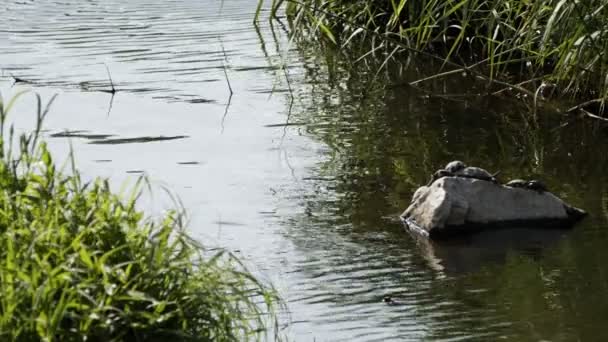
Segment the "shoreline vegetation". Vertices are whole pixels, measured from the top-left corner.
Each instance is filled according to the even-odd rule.
[[[425,82],[459,75],[485,84],[487,94],[511,96],[524,99],[535,106],[560,101],[560,112],[577,112],[596,119],[607,121],[605,106],[608,99],[608,3],[604,0],[584,0],[578,1],[556,0],[523,1],[509,0],[388,0],[384,1],[374,0],[351,1],[345,0],[259,0],[255,21],[258,20],[264,4],[269,3],[271,20],[278,18],[279,11],[283,11],[289,20],[292,34],[319,37],[340,49],[357,42],[368,45],[366,55],[381,52],[386,61],[395,58],[407,58],[412,55],[437,61],[441,65],[435,74],[406,84],[416,88],[424,88]]]
[[[43,122],[55,97],[45,106],[37,94],[37,122],[34,132],[17,136],[12,126],[6,128],[8,112],[24,91],[5,101],[0,95],[0,266],[0,339],[10,341],[69,341],[78,340],[101,341],[163,341],[169,339],[176,341],[231,341],[277,339],[277,308],[282,304],[275,290],[255,278],[236,257],[224,251],[216,252],[204,248],[186,234],[184,212],[179,209],[167,212],[159,221],[148,218],[135,207],[146,181],[141,177],[129,195],[118,195],[111,191],[108,180],[98,178],[88,182],[83,181],[74,164],[74,158],[70,155],[67,173],[57,167],[45,143],[39,139]]]

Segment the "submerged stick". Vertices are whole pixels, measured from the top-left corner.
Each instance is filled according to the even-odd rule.
[[[466,68],[460,68],[458,69],[457,69],[441,73],[432,75],[409,83],[411,85],[416,85],[416,84],[431,80],[438,78],[445,77],[450,75],[459,73],[466,72]]]
[[[104,65],[106,69],[109,79],[111,87],[111,90],[102,90],[102,92],[107,92],[113,94],[117,93],[116,92],[109,68],[107,65],[107,64],[104,63]]]
[[[587,106],[596,103],[600,103],[608,100],[607,98],[596,98],[598,99],[594,99],[587,101],[586,101],[568,109],[567,112],[571,112],[575,111],[579,109],[582,109]]]
[[[228,76],[227,70],[226,63],[228,60],[226,52],[222,41],[220,37],[220,42],[222,51],[224,58],[223,66],[223,70],[228,87],[231,97],[234,93]]]
[[[608,118],[603,117],[593,114],[590,112],[581,108],[580,111],[586,115],[588,117],[599,120],[603,122],[608,122]]]
[[[11,78],[13,78],[13,85],[19,83],[29,84],[33,84],[35,82],[31,81],[17,77],[11,74]]]
[[[221,124],[221,131],[223,134],[224,128],[225,120],[227,116],[233,95],[234,94],[229,78],[226,64],[228,63],[228,59],[227,54],[224,47],[223,42],[220,37],[218,37],[224,58],[222,62],[223,70],[225,77],[227,85],[229,91],[229,95],[228,100],[226,104],[224,113],[222,117]]]

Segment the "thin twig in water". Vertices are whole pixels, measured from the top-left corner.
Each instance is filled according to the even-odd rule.
[[[286,120],[285,125],[283,128],[283,136],[282,134],[280,145],[282,146],[283,143],[287,133],[288,124],[289,124],[291,119],[294,101],[294,97],[293,92],[289,78],[289,74],[285,66],[283,66],[282,69],[283,70],[288,89],[289,93],[289,103],[287,116]]]
[[[415,85],[419,83],[423,82],[437,78],[439,78],[454,74],[466,72],[466,70],[462,68],[458,69],[457,69],[437,74],[427,77],[411,82],[410,81],[410,85]]]
[[[107,114],[107,117],[109,117],[113,106],[114,96],[115,98],[115,93],[112,93],[109,103]]]
[[[593,100],[586,101],[568,109],[567,112],[572,112],[576,110],[581,109],[589,105],[596,103],[600,103],[608,100],[608,98],[599,98],[595,99],[591,99]]]
[[[227,67],[226,64],[228,63],[228,59],[221,37],[218,37],[224,58],[222,62],[223,70],[228,88],[229,92],[229,95],[228,100],[226,104],[224,113],[222,117],[221,124],[221,133],[225,132],[224,131],[225,125],[225,119],[226,119],[234,92],[233,92],[227,71]]]
[[[288,112],[287,113],[286,121],[283,125],[283,131],[279,146],[282,146],[287,133],[287,127],[292,126],[290,122],[294,105],[295,99],[289,76],[289,73],[286,61],[288,52],[296,36],[288,33],[288,29],[278,17],[270,17],[275,19],[269,21],[269,28],[274,41],[275,49],[280,58],[281,61],[278,67],[282,72],[286,83],[289,96]],[[290,38],[287,43],[287,46],[283,53],[278,39],[275,30],[273,23],[276,21],[281,28]],[[293,22],[294,27],[296,27],[301,19],[301,15],[299,13]],[[269,95],[269,99],[273,94],[279,82],[275,82]],[[263,40],[258,29],[258,34],[263,44]],[[256,31],[257,29],[257,23],[256,25]],[[272,66],[272,63],[268,63]],[[264,51],[266,53],[265,48]]]
[[[593,114],[592,113],[581,108],[580,111],[586,115],[588,117],[599,120],[604,122],[608,122],[608,118],[603,117]]]
[[[230,94],[232,97],[233,93],[234,93],[228,76],[226,64],[228,61],[227,55],[222,41],[220,37],[220,42],[222,51],[224,58],[223,66],[223,70]]]
[[[515,84],[515,86],[520,87],[529,83],[532,83],[538,81],[542,81],[543,77],[537,77]],[[493,95],[498,95],[503,92],[514,89],[512,86],[508,86],[504,88],[503,88],[492,93],[490,94]]]
[[[11,85],[14,85],[18,83],[32,84],[34,82],[17,77],[12,74],[11,73],[11,77],[13,80],[13,84]]]
[[[231,93],[226,104],[224,113],[222,117],[221,124],[221,133],[225,132],[224,131],[225,125],[225,120],[227,116],[230,105],[231,105],[232,93]]]
[[[486,81],[507,87],[513,88],[513,89],[517,90],[522,93],[533,97],[535,93],[515,84],[511,84],[507,82],[500,81],[481,74],[479,74],[475,77],[480,80]]]
[[[104,63],[104,65],[106,69],[109,79],[111,87],[111,90],[102,90],[102,92],[107,92],[113,94],[117,93],[116,92],[109,68],[107,65],[107,64]]]

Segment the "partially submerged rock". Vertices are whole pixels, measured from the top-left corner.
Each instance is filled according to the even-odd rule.
[[[475,178],[459,177],[455,175],[442,177],[432,182],[430,186],[422,186],[415,192],[411,204],[401,216],[409,228],[425,235],[435,237],[476,231],[485,228],[495,226],[502,226],[531,225],[547,227],[566,227],[581,219],[586,213],[582,210],[570,206],[551,193],[538,188],[516,187],[501,185],[495,182]]]

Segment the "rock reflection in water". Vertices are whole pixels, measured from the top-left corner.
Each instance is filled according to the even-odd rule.
[[[409,233],[414,238],[421,253],[431,268],[443,275],[452,276],[474,272],[491,263],[498,264],[505,262],[509,254],[515,252],[524,254],[536,259],[541,256],[544,249],[554,245],[569,232],[564,229],[540,229],[536,227],[520,227],[516,228],[507,228],[483,231],[474,234],[447,240],[431,240],[414,232]]]

